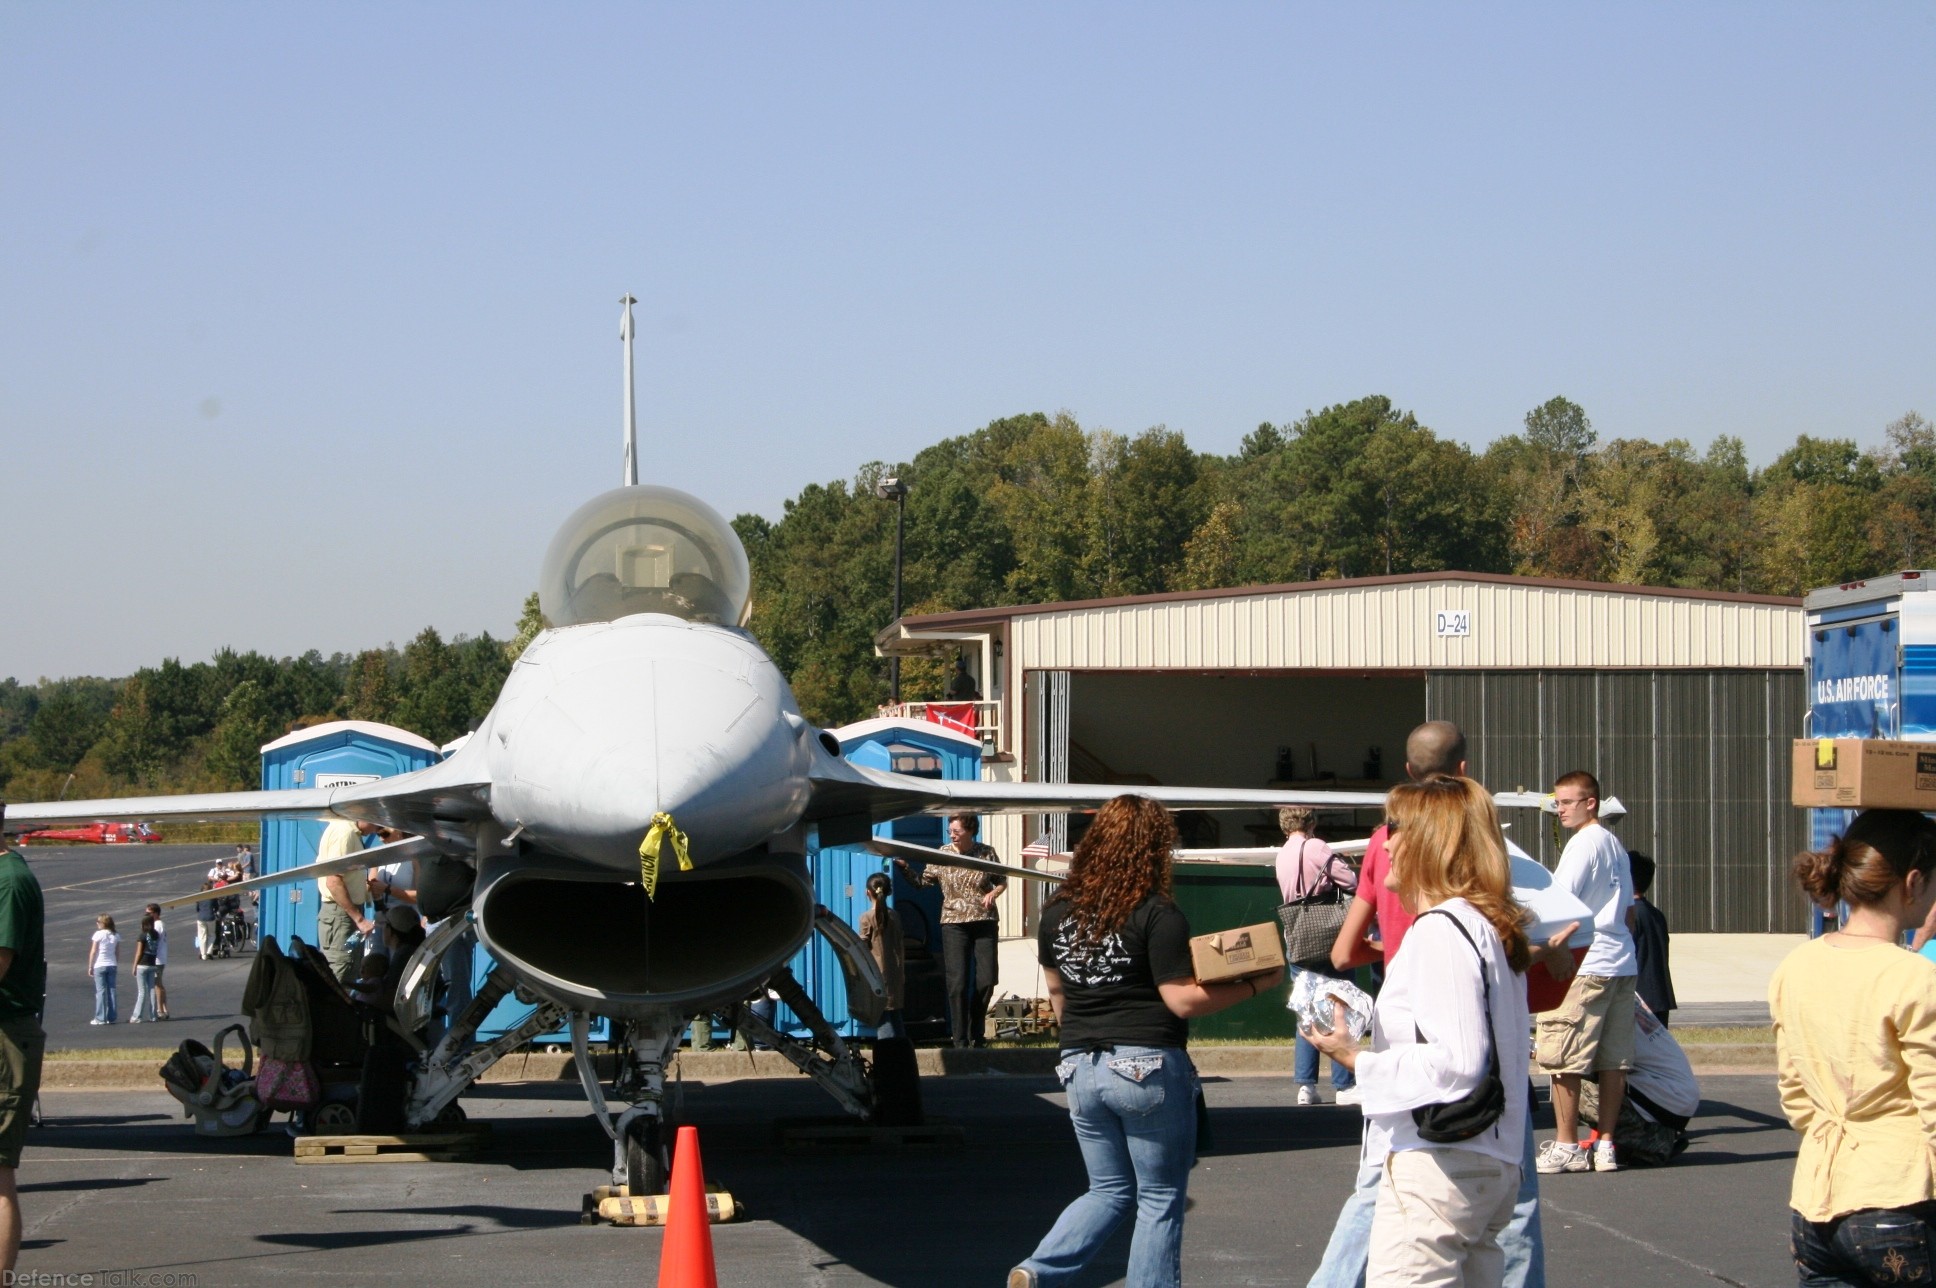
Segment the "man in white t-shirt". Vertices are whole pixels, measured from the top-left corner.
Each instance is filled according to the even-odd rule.
[[[1611,1137],[1596,1142],[1590,1157],[1578,1144],[1581,1079],[1595,1074],[1604,1121],[1617,1123],[1634,1054],[1635,992],[1638,964],[1631,930],[1633,894],[1631,870],[1625,847],[1598,819],[1601,787],[1591,773],[1575,771],[1559,777],[1554,788],[1560,824],[1573,831],[1554,873],[1554,884],[1566,888],[1592,911],[1594,938],[1561,1006],[1540,1016],[1535,1047],[1536,1060],[1552,1077],[1552,1098],[1558,1135],[1539,1149],[1537,1168],[1542,1173],[1618,1170]]]

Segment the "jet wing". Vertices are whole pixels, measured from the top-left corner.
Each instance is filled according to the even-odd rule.
[[[1178,862],[1200,862],[1243,863],[1270,866],[1281,852],[1281,847],[1211,847],[1207,848],[1182,848],[1173,853]],[[1361,856],[1367,851],[1369,838],[1357,839],[1328,841],[1327,845],[1333,854],[1346,857]]]
[[[154,796],[76,801],[9,803],[6,808],[6,824],[172,819],[192,821],[251,820],[264,814],[321,820],[344,818],[375,823],[420,835],[439,831],[438,823],[470,823],[487,815],[489,779],[469,769],[461,750],[444,762],[404,774],[345,787]]]
[[[917,778],[854,765],[823,752],[817,756],[810,777],[812,796],[805,815],[809,821],[864,816],[873,823],[913,814],[964,811],[989,814],[1059,812],[1095,809],[1114,797],[1128,792],[1146,796],[1174,810],[1272,809],[1286,804],[1336,808],[1381,807],[1384,793],[1091,784],[1011,783]]]
[[[160,901],[159,906],[165,909],[296,882],[367,868],[428,858],[442,853],[435,845],[421,837],[412,837],[404,840],[363,850],[355,854],[317,862],[186,895]]]
[[[1025,868],[948,852],[914,843],[884,838],[872,838],[864,847],[881,856],[938,865],[960,867],[1000,875],[1047,882],[1060,882],[1066,873]]]
[[[227,821],[253,818],[265,813],[322,819],[338,817],[330,808],[330,799],[342,789],[321,789],[212,793],[70,801],[9,803],[6,809],[7,825],[103,821],[135,821],[165,818],[192,821]]]
[[[1045,882],[1061,881],[1066,874],[1061,871],[1027,868],[957,854],[914,843],[876,836],[863,844],[865,849],[885,857],[963,868]],[[1267,847],[1178,849],[1173,857],[1178,861],[1269,864],[1280,851]],[[1367,840],[1335,842],[1331,848],[1337,854],[1363,853]],[[1063,854],[1050,856],[1066,862],[1070,856]]]

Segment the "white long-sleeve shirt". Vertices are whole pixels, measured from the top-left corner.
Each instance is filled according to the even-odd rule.
[[[1445,1147],[1469,1149],[1514,1165],[1520,1164],[1527,1121],[1529,1018],[1523,978],[1511,972],[1502,942],[1488,921],[1461,898],[1437,906],[1459,920],[1481,952],[1477,952],[1442,915],[1420,916],[1405,937],[1402,952],[1392,959],[1374,1011],[1373,1049],[1358,1056],[1356,1071],[1366,1123],[1363,1158],[1366,1163],[1381,1162],[1390,1152],[1435,1147],[1419,1137],[1411,1114],[1415,1107],[1458,1100],[1478,1087],[1488,1072],[1490,1044],[1496,1044],[1507,1107],[1495,1125],[1474,1138]],[[1479,954],[1485,955],[1491,982],[1491,1032],[1489,1045]]]

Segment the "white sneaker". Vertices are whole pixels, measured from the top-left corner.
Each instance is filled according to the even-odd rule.
[[[102,1026],[107,1024],[109,1022],[99,1019],[92,1019],[89,1023],[93,1026]]]
[[[1592,1163],[1595,1171],[1604,1172],[1618,1171],[1614,1142],[1610,1139],[1601,1139],[1595,1143],[1592,1153]]]
[[[1565,1144],[1555,1139],[1542,1142],[1536,1158],[1536,1171],[1540,1174],[1552,1174],[1568,1172],[1585,1172],[1590,1170],[1592,1165],[1586,1151],[1576,1144]]]
[[[1299,1086],[1296,1099],[1296,1105],[1303,1107],[1321,1105],[1323,1102],[1315,1086],[1306,1084]]]
[[[1354,1086],[1338,1090],[1334,1094],[1334,1103],[1343,1106],[1355,1106],[1360,1104],[1362,1100],[1362,1094],[1359,1088]]]

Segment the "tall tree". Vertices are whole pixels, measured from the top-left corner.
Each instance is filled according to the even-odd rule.
[[[1181,572],[1185,544],[1202,519],[1204,508],[1197,488],[1199,460],[1182,436],[1158,426],[1130,439],[1104,431],[1091,435],[1091,472],[1087,550],[1082,566],[1085,593],[1096,595],[1134,595],[1166,590]]]
[[[89,678],[70,678],[42,686],[41,697],[27,730],[39,766],[64,772],[71,771],[103,735],[118,687],[111,682]]]
[[[245,790],[260,786],[260,748],[286,730],[286,723],[273,696],[265,686],[252,678],[236,683],[224,700],[220,718],[213,731],[207,758],[207,768],[224,789]]]
[[[514,663],[546,625],[537,591],[533,591],[526,597],[512,639],[505,644],[506,657]]]
[[[1497,440],[1486,454],[1514,501],[1511,542],[1515,571],[1525,575],[1573,578],[1592,577],[1602,557],[1591,532],[1581,526],[1581,480],[1596,436],[1583,408],[1558,395],[1525,414],[1522,433]]]

